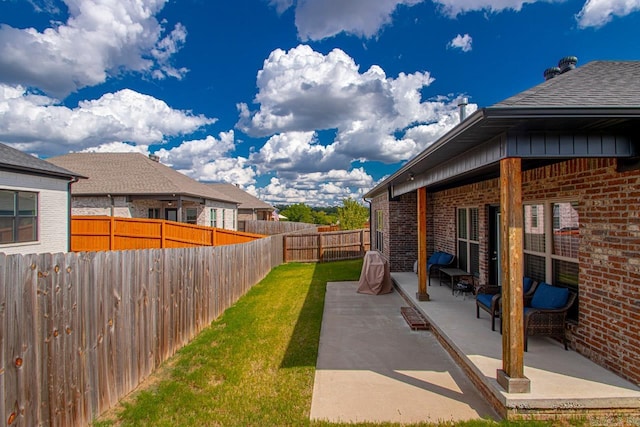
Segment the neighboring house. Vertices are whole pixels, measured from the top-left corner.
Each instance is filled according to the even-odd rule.
[[[199,182],[159,162],[156,156],[149,157],[136,153],[74,153],[48,159],[52,164],[78,171],[89,178],[74,185],[72,189],[72,215],[101,215],[137,218],[155,218],[233,230],[237,230],[237,201],[233,198],[220,193],[210,186]]]
[[[71,185],[83,176],[0,143],[0,252],[7,254],[53,253],[69,252],[70,195]]]
[[[371,201],[372,248],[382,252],[388,257],[392,271],[412,271],[414,260],[425,266],[429,254],[437,250],[453,253],[460,268],[479,275],[480,282],[506,285],[515,296],[523,275],[578,291],[578,300],[570,314],[567,336],[573,349],[623,377],[640,384],[640,175],[640,62],[618,62],[596,61],[562,73],[532,88],[487,108],[479,109],[364,196]],[[504,347],[505,365],[522,362],[521,349]],[[510,331],[517,331],[523,315],[514,310],[505,321]],[[428,300],[425,268],[419,274],[418,297]]]
[[[254,220],[271,221],[274,221],[273,213],[275,209],[274,207],[265,202],[264,202],[235,185],[226,183],[214,183],[209,185],[211,186],[217,191],[239,202],[238,209],[238,221]]]

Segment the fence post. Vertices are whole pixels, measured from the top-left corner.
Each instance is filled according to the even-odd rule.
[[[361,255],[365,255],[365,248],[364,233],[364,229],[360,230],[360,253]]]
[[[162,220],[161,225],[161,247],[162,249],[166,248],[166,221],[164,220]]]
[[[288,260],[287,259],[287,244],[288,236],[285,234],[283,234],[283,261],[285,264]]]
[[[115,250],[115,217],[111,216],[110,219],[110,227],[109,246],[109,250]]]
[[[324,251],[322,245],[322,234],[320,233],[318,233],[318,258],[321,263],[323,260],[323,253]]]

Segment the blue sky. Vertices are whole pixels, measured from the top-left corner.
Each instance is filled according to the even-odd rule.
[[[467,0],[0,0],[0,142],[45,158],[76,151],[129,151],[158,154],[162,162],[196,179],[207,182],[231,182],[272,204],[306,203],[314,206],[339,205],[345,197],[360,199],[363,194],[458,123],[457,103],[462,96],[469,98],[468,112],[493,104],[543,81],[542,72],[566,55],[578,56],[578,66],[593,60],[640,60],[640,0],[571,0],[565,1]]]

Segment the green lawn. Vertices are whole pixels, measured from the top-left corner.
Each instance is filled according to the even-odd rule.
[[[275,269],[262,281],[156,372],[139,390],[126,399],[115,409],[96,421],[95,426],[330,426],[337,425],[309,421],[315,367],[327,281],[359,280],[362,260],[314,264],[285,264]],[[475,426],[498,425],[493,422],[480,420],[456,424],[460,426]],[[499,425],[525,425],[504,422]],[[549,425],[544,423],[528,423],[526,425]],[[360,425],[382,425],[369,423]]]

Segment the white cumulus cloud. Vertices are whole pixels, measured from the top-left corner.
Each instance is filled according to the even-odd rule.
[[[640,0],[587,0],[582,9],[576,17],[580,28],[593,27],[600,27],[608,23],[615,17],[620,17],[628,15],[635,12],[640,11]]]
[[[79,151],[93,147],[122,142],[145,146],[162,143],[167,138],[191,133],[204,126],[216,122],[214,119],[171,108],[164,101],[127,89],[112,93],[108,93],[97,99],[81,101],[75,109],[59,104],[55,99],[31,93],[21,86],[9,86],[0,84],[0,142],[8,143],[21,150],[46,155],[64,154],[70,151]]]
[[[343,199],[350,198],[357,200],[361,200],[364,193],[374,186],[374,180],[361,167],[349,171],[341,170],[334,170],[324,173],[297,174],[287,177],[272,177],[268,185],[261,188],[249,187],[248,191],[260,198],[272,204],[283,204],[306,203],[315,206],[335,206],[340,205]]]
[[[362,74],[354,60],[341,50],[335,49],[326,55],[313,51],[309,46],[301,45],[287,52],[277,49],[271,53],[257,77],[258,92],[254,101],[260,105],[258,111],[251,111],[246,104],[239,105],[240,117],[237,127],[251,136],[272,136],[263,148],[252,156],[251,161],[264,163],[259,168],[274,170],[311,169],[326,171],[333,167],[347,167],[354,160],[373,160],[390,163],[408,159],[419,151],[418,143],[402,135],[412,127],[437,122],[441,116],[451,113],[457,106],[445,99],[423,100],[421,91],[435,80],[427,72],[401,73],[395,78],[387,77],[383,69],[374,65]],[[314,131],[335,130],[335,140],[327,145],[322,145],[315,142]]]
[[[209,135],[205,139],[184,141],[179,145],[170,149],[161,149],[155,152],[160,158],[162,162],[196,180],[208,182],[225,182],[247,186],[255,183],[256,172],[249,164],[246,158],[232,155],[235,149],[235,132],[231,130],[227,132],[221,132],[218,138]]]
[[[175,77],[180,78],[186,73],[186,69],[173,67],[170,59],[184,44],[186,37],[186,29],[178,23],[169,33],[154,17],[164,6],[167,0],[64,0],[69,14],[67,21],[53,25],[41,32],[33,28],[18,29],[5,24],[0,24],[0,82],[9,84],[36,87],[50,95],[62,98],[83,87],[96,85],[104,82],[109,75],[116,75],[123,71],[147,73],[155,78]]]
[[[472,50],[472,37],[468,34],[461,35],[459,34],[449,42],[447,46],[451,48],[456,48],[461,50],[464,52],[468,52]]]

